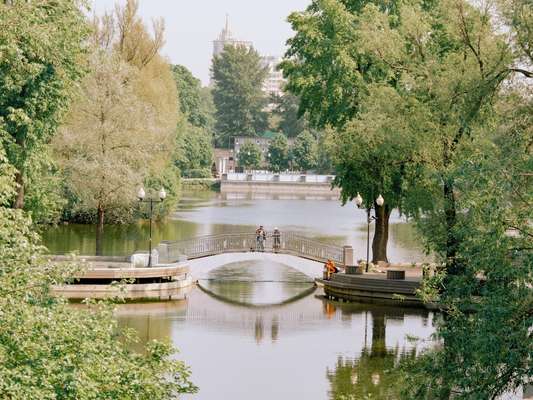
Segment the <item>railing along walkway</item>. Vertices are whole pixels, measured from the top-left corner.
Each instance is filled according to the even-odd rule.
[[[248,252],[261,251],[273,253],[288,254],[317,261],[324,262],[330,259],[339,264],[344,263],[343,247],[322,243],[299,235],[292,232],[282,232],[279,238],[279,246],[274,247],[274,237],[268,233],[262,250],[258,244],[255,233],[223,234],[204,236],[172,242],[168,241],[161,242],[158,248],[160,262],[166,263],[175,262],[182,256],[192,259],[233,252]]]

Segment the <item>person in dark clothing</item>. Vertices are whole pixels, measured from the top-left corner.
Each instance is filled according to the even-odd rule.
[[[275,253],[278,253],[281,245],[281,234],[277,227],[275,227],[272,235],[273,239],[273,249]]]

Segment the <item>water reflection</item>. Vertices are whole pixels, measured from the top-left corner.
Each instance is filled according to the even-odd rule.
[[[181,351],[178,357],[191,365],[194,381],[202,390],[191,399],[250,399],[294,398],[319,399],[364,398],[362,394],[371,393],[375,399],[387,399],[394,394],[389,388],[395,377],[387,373],[401,357],[417,353],[423,344],[414,344],[406,341],[406,335],[411,334],[427,339],[433,331],[431,326],[432,314],[422,310],[384,307],[365,304],[348,304],[332,302],[321,297],[319,292],[285,305],[256,308],[222,302],[197,289],[191,292],[187,300],[167,303],[150,303],[147,308],[130,305],[120,306],[118,318],[121,323],[138,331],[143,340],[169,338]]]
[[[266,260],[255,260],[230,263],[209,272],[206,280],[200,280],[199,284],[204,291],[223,301],[255,307],[288,303],[314,291],[314,281],[304,274],[286,265]]]
[[[365,345],[360,355],[339,355],[333,368],[326,368],[326,376],[330,383],[330,390],[329,395],[331,399],[344,399],[342,400],[367,398],[384,399],[396,399],[398,395],[397,383],[399,378],[396,368],[402,359],[416,356],[417,348],[408,346],[387,346],[386,334],[388,321],[398,324],[404,324],[405,312],[400,309],[381,307],[377,307],[365,312]],[[370,343],[367,342],[367,335],[368,319],[371,319],[371,336]],[[427,326],[429,314],[424,312],[420,314],[423,324]]]

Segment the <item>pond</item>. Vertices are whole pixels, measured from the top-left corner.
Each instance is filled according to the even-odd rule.
[[[211,271],[180,301],[123,304],[118,306],[117,317],[121,325],[135,329],[141,338],[137,349],[142,352],[142,344],[151,339],[170,340],[181,351],[177,356],[191,366],[193,382],[200,387],[200,393],[186,398],[197,400],[228,399],[359,399],[365,396],[375,399],[393,399],[395,395],[391,383],[397,378],[390,371],[402,358],[414,356],[431,343],[434,314],[424,310],[364,304],[346,304],[327,300],[309,277],[288,265],[266,260],[231,262]],[[364,258],[366,250],[366,213],[352,205],[341,206],[338,200],[327,197],[190,192],[184,194],[175,213],[167,221],[155,224],[154,235],[155,242],[219,233],[253,232],[260,223],[270,230],[276,227],[283,231],[293,231],[324,242],[353,246],[357,258]],[[95,254],[94,227],[71,224],[48,229],[43,234],[45,244],[53,254],[75,251],[80,254]],[[134,251],[147,249],[148,224],[144,222],[135,225],[106,227],[103,250],[105,255],[127,255]],[[395,213],[391,219],[389,258],[393,262],[426,261],[413,227]],[[417,336],[421,341],[410,342],[408,335]]]

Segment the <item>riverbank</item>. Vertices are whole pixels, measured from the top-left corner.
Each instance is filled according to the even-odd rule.
[[[221,185],[219,179],[211,178],[191,178],[189,179],[185,178],[181,178],[181,185],[183,190],[191,190],[189,191],[198,190],[208,190],[217,192],[220,191]]]

